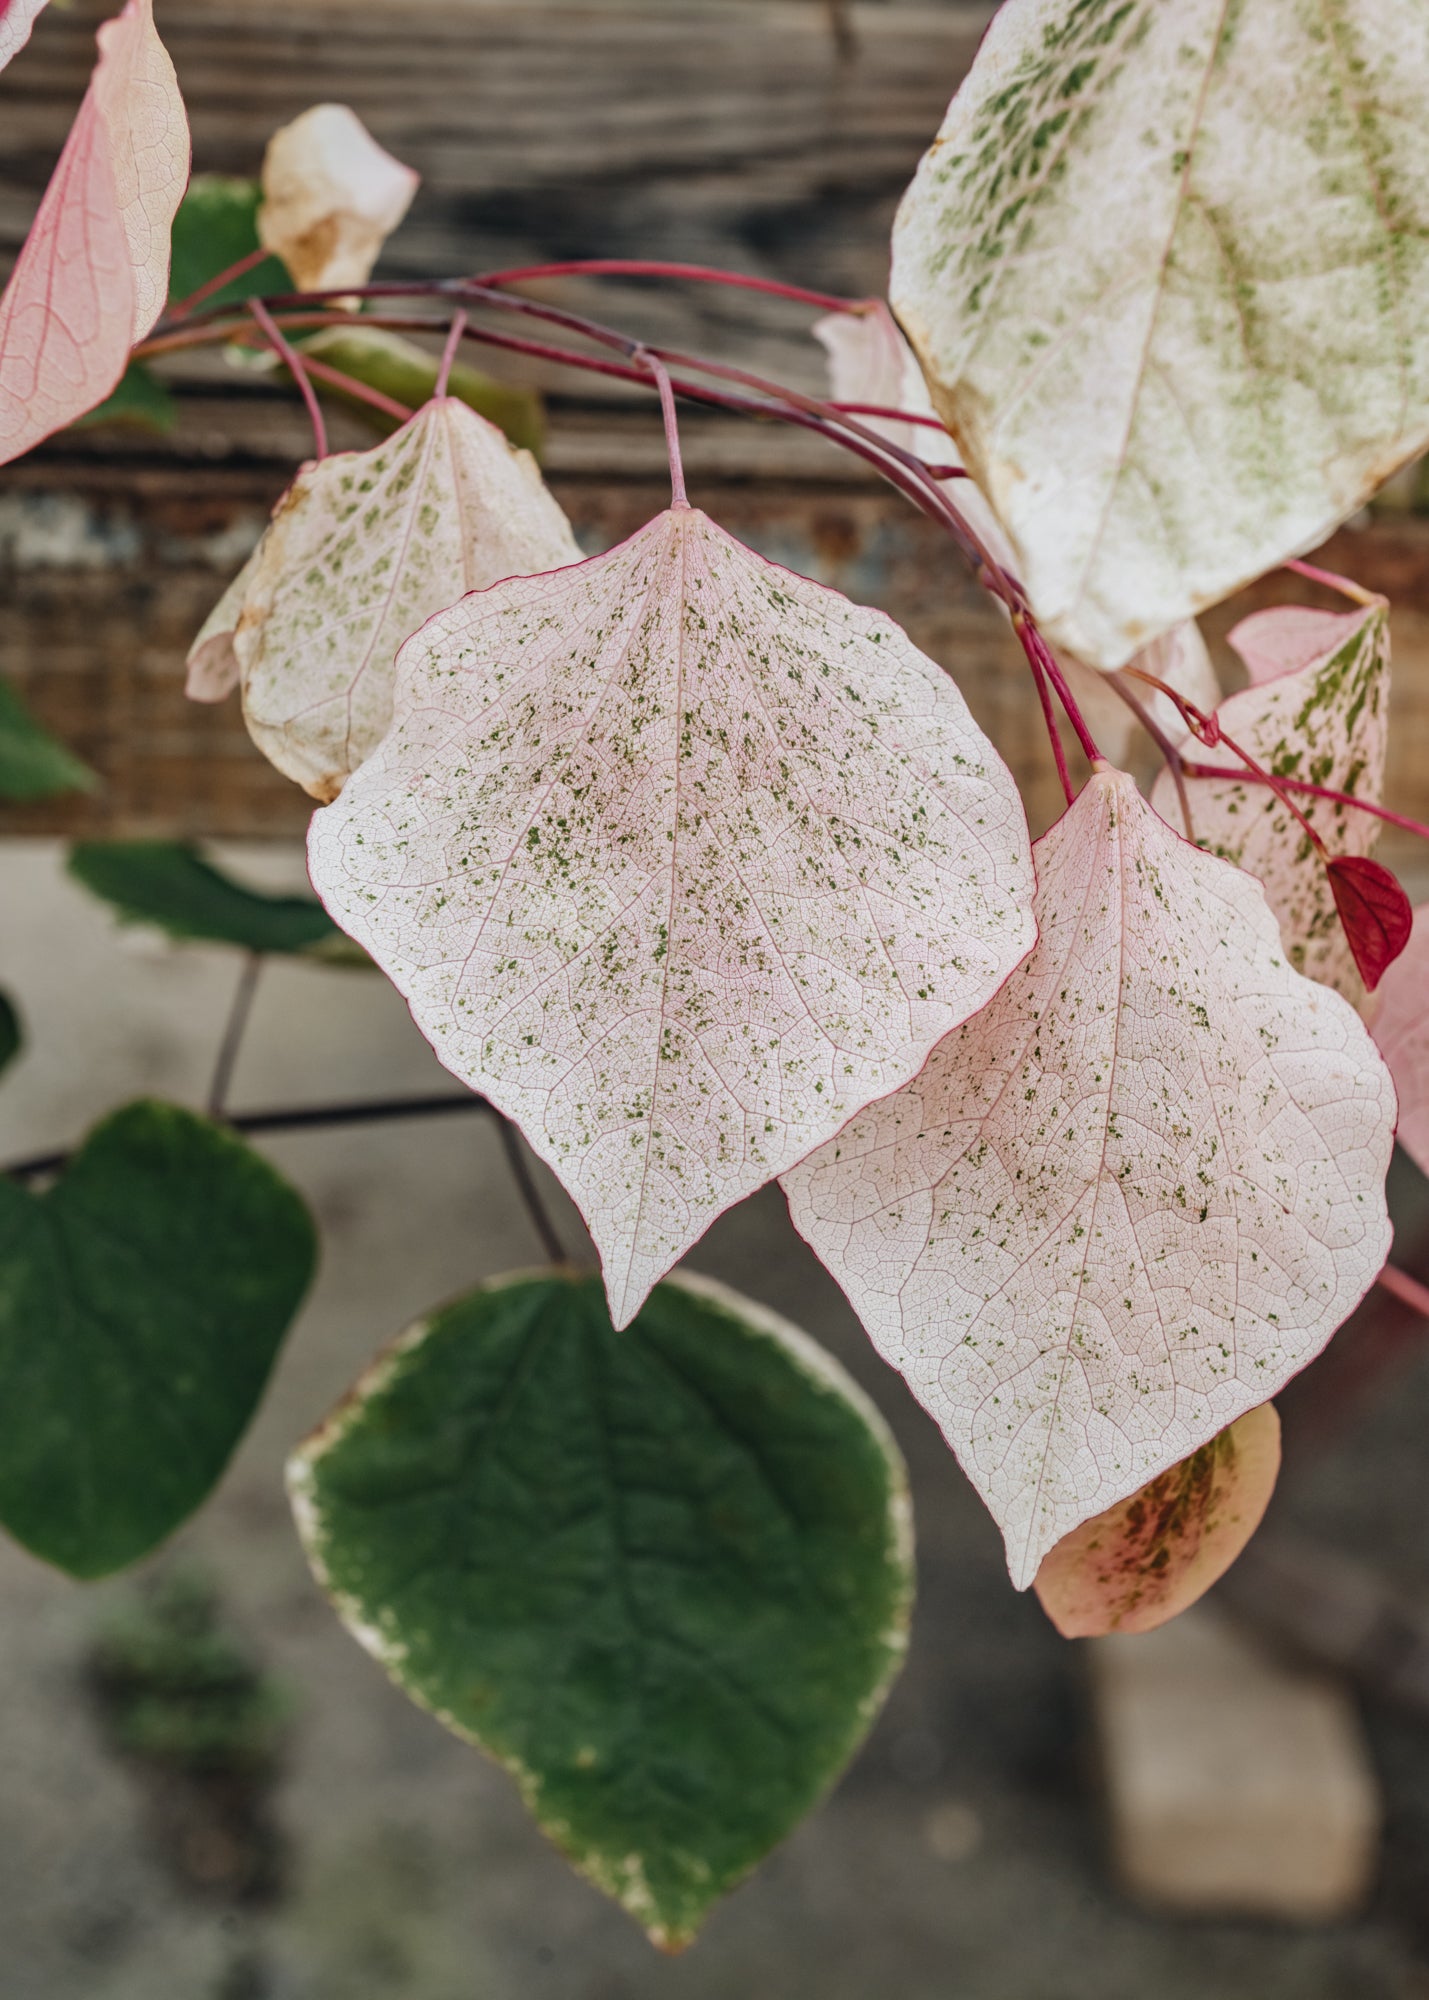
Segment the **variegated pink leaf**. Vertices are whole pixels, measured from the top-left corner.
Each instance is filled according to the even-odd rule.
[[[908,1087],[872,1107],[783,1178],[795,1223],[847,1292],[880,1351],[910,1379],[1003,1529],[1014,1583],[1024,1588],[1061,1537],[1131,1494],[1271,1395],[1318,1352],[1378,1274],[1390,1244],[1384,1189],[1396,1108],[1390,1079],[1352,1006],[1289,967],[1259,883],[1173,834],[1123,775],[1102,768],[1037,847],[1039,944],[991,1003],[942,1045]]]
[[[1214,712],[1224,731],[1270,772],[1323,785],[1376,802],[1381,798],[1387,739],[1390,671],[1388,607],[1379,599],[1350,617],[1301,609],[1260,615],[1248,650],[1261,661],[1301,654],[1312,644],[1310,618],[1319,621],[1320,645],[1303,666],[1263,680],[1226,700]],[[1286,952],[1297,969],[1354,999],[1361,993],[1359,976],[1325,867],[1294,815],[1271,788],[1254,781],[1187,778],[1186,784],[1196,842],[1257,875],[1280,922]],[[1372,815],[1331,800],[1295,793],[1295,802],[1334,855],[1366,856],[1377,842],[1381,823]],[[1178,794],[1169,770],[1158,778],[1150,796],[1156,809],[1177,831],[1184,830]],[[1237,761],[1225,748],[1210,753],[1188,740],[1185,754],[1229,766]]]
[[[1421,905],[1414,913],[1412,933],[1404,951],[1383,975],[1370,1019],[1371,1030],[1394,1079],[1399,1101],[1398,1141],[1424,1174],[1429,1175],[1429,905]]]
[[[1154,1630],[1194,1604],[1230,1567],[1258,1528],[1274,1489],[1281,1461],[1279,1418],[1272,1403],[1250,1411],[1199,1449],[1149,1482],[1131,1497],[1075,1529],[1047,1554],[1034,1583],[1043,1608],[1064,1638],[1087,1637],[1114,1632],[1132,1634]]]
[[[3,70],[29,39],[34,23],[47,0],[0,0],[0,70]]]
[[[241,670],[245,719],[253,740],[274,765],[322,801],[335,797],[351,771],[374,749],[390,723],[396,650],[429,617],[466,593],[509,576],[527,575],[577,562],[580,554],[565,516],[543,483],[534,459],[461,401],[450,397],[430,402],[379,446],[307,464],[279,503],[248,571],[231,643]]]
[[[392,732],[311,827],[311,878],[334,916],[389,972],[446,1066],[516,1119],[582,1208],[601,1252],[617,1326],[719,1213],[825,1140],[866,1103],[909,1080],[941,1036],[987,1000],[1032,943],[1030,859],[1023,810],[1011,778],[950,680],[887,619],[753,555],[697,510],[677,508],[607,554],[549,576],[506,582],[442,612],[402,650]]]
[[[8,462],[103,401],[120,381],[132,346],[149,331],[166,301],[171,225],[187,180],[190,136],[172,65],[153,25],[151,0],[128,0],[121,14],[98,30],[99,58],[90,85],[0,304],[0,463]]]
[[[1290,673],[1297,673],[1314,666],[1353,639],[1363,621],[1363,610],[1336,614],[1297,605],[1283,605],[1256,612],[1241,620],[1227,635],[1227,641],[1243,662],[1252,687]]]

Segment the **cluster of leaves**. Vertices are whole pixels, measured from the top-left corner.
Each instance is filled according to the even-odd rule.
[[[319,446],[193,645],[189,693],[218,701],[238,687],[254,742],[315,798],[309,870],[324,907],[241,892],[186,850],[80,850],[74,872],[131,919],[255,951],[332,957],[338,931],[392,979],[448,1069],[520,1130],[582,1208],[604,1272],[496,1280],[406,1334],[292,1461],[293,1504],[314,1568],[354,1633],[417,1700],[501,1758],[571,1858],[670,1945],[806,1810],[859,1741],[898,1662],[911,1596],[906,1500],[897,1452],[852,1383],[796,1329],[674,1270],[720,1212],[777,1178],[796,1224],[941,1428],[1005,1534],[1010,1572],[1069,1634],[1149,1629],[1201,1594],[1255,1531],[1279,1466],[1274,1394],[1321,1350],[1381,1271],[1391,1242],[1383,1186],[1395,1132],[1429,1171],[1428,924],[1374,859],[1390,697],[1387,607],[1344,584],[1345,610],[1266,611],[1232,636],[1250,684],[1223,699],[1195,614],[1318,541],[1429,440],[1429,26],[1418,0],[1271,0],[1254,10],[1133,0],[1008,0],[899,212],[891,295],[823,318],[832,400],[766,396],[756,407],[844,437],[947,525],[1011,616],[1042,694],[1069,809],[1033,846],[1013,780],[955,686],[888,618],[763,560],[686,502],[665,362],[596,327],[663,396],[674,503],[621,547],[584,560],[528,449],[530,408],[455,370],[462,312],[440,360],[363,321],[360,293],[417,184],[341,107],[320,106],[274,137],[261,184],[183,183],[188,134],[147,0],[126,0],[0,311],[0,458],[10,458],[114,394],[169,295],[168,340],[197,307],[247,307],[314,411]],[[228,1130],[170,1107],[132,1106],[101,1126],[47,1194],[0,1186],[6,1397],[0,1516],[37,1553],[92,1575],[148,1549],[210,1489],[246,1420],[312,1268],[312,1231],[294,1194]],[[398,423],[369,451],[326,454],[317,391],[326,384]],[[1148,797],[1117,764],[1140,727],[1165,755]],[[1091,762],[1079,791],[1068,776],[1054,693]],[[47,754],[0,710],[3,761]],[[34,1360],[36,1323],[66,1329]]]

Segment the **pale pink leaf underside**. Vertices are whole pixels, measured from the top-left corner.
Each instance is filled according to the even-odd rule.
[[[582,1208],[601,1253],[616,1324],[627,1323],[648,1291],[721,1212],[792,1164],[870,1100],[908,1081],[941,1036],[987,1000],[1032,943],[1030,851],[1017,790],[951,681],[885,617],[762,560],[694,510],[662,514],[626,543],[571,570],[496,586],[441,613],[402,650],[392,733],[311,827],[311,877],[334,916],[392,976],[445,1065],[515,1119]]]
[[[1390,1079],[1352,1006],[1290,968],[1259,884],[1171,833],[1123,774],[1102,770],[1037,846],[1039,944],[990,1005],[938,1048],[923,1072],[783,1178],[795,1223],[847,1292],[874,1340],[937,1420],[1004,1532],[1014,1583],[1025,1588],[1058,1540],[1189,1454],[1276,1390],[1316,1354],[1375,1278],[1390,1245],[1383,1189],[1396,1112]]]
[[[1363,611],[1335,614],[1294,604],[1260,610],[1241,620],[1227,635],[1227,642],[1243,662],[1252,686],[1311,667],[1354,636],[1363,621]]]
[[[1305,621],[1318,619],[1321,642],[1306,664],[1258,683],[1228,698],[1215,712],[1225,732],[1272,774],[1301,778],[1377,802],[1381,799],[1387,742],[1390,675],[1387,605],[1378,601],[1350,617],[1293,607],[1261,616],[1249,651],[1260,659],[1284,659],[1309,647],[1313,630]],[[1280,922],[1286,950],[1297,969],[1355,999],[1362,985],[1323,864],[1296,819],[1274,791],[1256,781],[1186,779],[1196,842],[1257,875]],[[1373,815],[1330,800],[1295,793],[1296,803],[1335,855],[1367,856],[1377,843],[1381,823]],[[1151,793],[1152,804],[1178,832],[1183,829],[1178,793],[1169,772],[1162,772]],[[1233,753],[1184,743],[1187,756],[1234,765]]]
[[[128,0],[123,12],[98,30],[99,62],[0,304],[0,463],[8,462],[104,400],[122,376],[130,350],[151,328],[166,299],[171,224],[186,183],[189,158],[188,126],[171,62],[154,28],[151,0]]]
[[[1399,1097],[1398,1141],[1423,1172],[1429,1175],[1429,904],[1415,910],[1412,934],[1404,953],[1384,972],[1370,1026],[1393,1078]]]
[[[1205,1445],[1118,1504],[1074,1530],[1047,1553],[1034,1584],[1044,1609],[1062,1635],[1069,1638],[1152,1631],[1194,1604],[1230,1567],[1258,1528],[1274,1489],[1281,1458],[1279,1417],[1269,1402],[1247,1413]]]
[[[250,568],[232,643],[241,669],[245,719],[256,744],[277,768],[324,802],[336,796],[349,774],[377,746],[391,719],[396,650],[427,618],[475,588],[577,562],[580,555],[564,513],[549,493],[530,454],[513,448],[497,428],[453,397],[430,402],[381,445],[307,464],[279,503]]]
[[[34,23],[47,0],[0,0],[0,70],[3,70],[29,39]]]

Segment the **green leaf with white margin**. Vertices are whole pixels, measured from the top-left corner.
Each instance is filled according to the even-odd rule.
[[[0,992],[0,1072],[4,1071],[17,1057],[23,1045],[24,1036],[19,1015],[13,1003],[5,993]]]
[[[1322,538],[1429,441],[1429,13],[1412,0],[1006,0],[905,199],[894,230],[892,301],[922,360],[937,406],[1018,549],[1020,574],[1040,619],[1068,649],[1102,668],[1119,666],[1151,638]]]
[[[813,1807],[859,1744],[902,1661],[912,1597],[911,1525],[902,1460],[880,1417],[839,1366],[797,1328],[725,1288],[684,1273],[659,1285],[628,1329],[614,1333],[597,1279],[552,1273],[496,1279],[408,1331],[292,1459],[289,1475],[297,1522],[314,1569],[351,1631],[409,1695],[512,1772],[533,1815],[576,1866],[671,1950],[690,1941],[711,1906]]]
[[[4,680],[0,678],[0,799],[23,800],[50,796],[68,791],[87,791],[96,788],[96,775],[43,729]]]
[[[1271,608],[1243,620],[1228,637],[1252,674],[1252,683],[1213,711],[1224,732],[1274,775],[1308,781],[1377,803],[1382,797],[1389,719],[1390,669],[1388,605],[1380,598],[1353,612],[1338,614],[1292,606]],[[1286,954],[1297,970],[1334,988],[1358,1004],[1365,994],[1325,867],[1295,816],[1271,788],[1256,782],[1188,778],[1184,780],[1195,842],[1258,877],[1280,925]],[[1311,795],[1295,795],[1295,802],[1335,856],[1370,856],[1382,825],[1375,815]],[[1169,770],[1163,770],[1150,793],[1152,805],[1178,833],[1186,831],[1177,788]],[[1236,766],[1231,752],[1206,750],[1188,736],[1181,745],[1189,758]],[[1298,659],[1304,664],[1277,673],[1275,667]]]
[[[122,923],[154,926],[178,941],[228,944],[256,953],[309,957],[338,964],[368,966],[371,961],[338,930],[316,899],[306,896],[274,895],[251,890],[217,870],[190,844],[174,842],[112,842],[77,843],[68,853],[68,872],[87,889],[113,906]]]
[[[0,1522],[33,1553],[80,1578],[101,1576],[139,1559],[177,1527],[211,1491],[254,1412],[278,1348],[310,1282],[317,1248],[313,1226],[302,1200],[271,1166],[230,1132],[175,1106],[141,1100],[114,1113],[93,1130],[52,1189],[38,1195],[0,1176]]]

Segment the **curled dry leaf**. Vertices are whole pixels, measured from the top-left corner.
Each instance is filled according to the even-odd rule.
[[[1067,648],[1104,669],[1280,560],[1313,546],[1429,440],[1429,20],[1421,0],[1269,0],[1248,7],[1204,0],[1006,0],[905,199],[895,227],[891,298],[927,372],[935,401],[1018,550],[1020,573],[1042,622]]]
[[[154,28],[151,0],[128,0],[121,14],[98,29],[99,60],[65,146],[0,302],[0,464],[10,461],[109,397],[124,373],[131,349],[153,326],[166,299],[171,225],[187,180],[190,135],[172,64]]]
[[[240,667],[233,640],[237,624],[258,564],[258,551],[256,547],[205,621],[187,654],[185,692],[189,699],[201,703],[221,703],[240,682]]]
[[[1232,634],[1257,661],[1303,656],[1313,642],[1309,620],[1319,620],[1320,644],[1304,666],[1262,680],[1225,701],[1214,712],[1225,733],[1275,776],[1300,778],[1376,802],[1382,797],[1390,683],[1388,610],[1381,599],[1351,617],[1296,608],[1256,615],[1253,632]],[[1259,877],[1280,923],[1286,951],[1296,969],[1358,999],[1359,976],[1328,874],[1299,821],[1271,788],[1252,780],[1185,779],[1196,842]],[[1307,794],[1295,796],[1297,805],[1334,855],[1367,856],[1377,842],[1381,822],[1372,814]],[[1156,779],[1151,803],[1175,829],[1184,830],[1178,794],[1169,770]],[[1232,765],[1236,760],[1228,750],[1209,754],[1188,738],[1186,754]]]
[[[375,748],[390,723],[397,648],[429,617],[466,593],[504,578],[562,567],[580,557],[566,517],[545,487],[533,459],[460,401],[450,397],[429,403],[381,445],[367,451],[334,455],[305,467],[278,506],[252,562],[232,643],[242,672],[245,719],[254,741],[276,767],[322,801],[334,799],[349,774]]]
[[[1064,1638],[1088,1637],[1114,1632],[1133,1634],[1154,1630],[1194,1604],[1230,1568],[1259,1526],[1275,1486],[1281,1460],[1279,1418],[1269,1402],[1247,1413],[1189,1456],[1156,1477],[1134,1495],[1072,1531],[1044,1558],[1034,1583],[1043,1608]]]
[[[421,177],[378,145],[354,112],[343,104],[318,104],[273,134],[266,150],[262,172],[263,202],[256,219],[262,247],[282,258],[300,291],[366,284],[387,237],[403,221]]]
[[[985,1010],[943,1043],[908,1087],[874,1106],[783,1179],[795,1223],[844,1288],[881,1352],[910,1379],[1004,1531],[1014,1583],[1025,1588],[1057,1541],[1196,1450],[1309,1362],[1372,1283],[1390,1246],[1384,1187],[1396,1116],[1392,1084],[1352,1006],[1289,967],[1262,890],[1251,877],[1173,835],[1123,774],[1101,770],[1037,846],[1039,944]]]
[[[1333,857],[1327,864],[1327,878],[1347,941],[1364,984],[1372,993],[1386,970],[1404,951],[1412,934],[1413,914],[1407,895],[1392,872],[1370,858],[1351,855]]]
[[[47,0],[0,0],[0,70],[3,70],[29,39],[34,23]]]
[[[1412,933],[1406,948],[1385,973],[1378,990],[1376,1007],[1371,1016],[1371,1031],[1389,1067],[1399,1098],[1398,1140],[1423,1173],[1429,1174],[1429,908],[1427,904],[1414,912]]]
[[[505,583],[442,612],[402,650],[392,733],[311,828],[310,874],[333,915],[394,979],[446,1066],[515,1119],[581,1207],[601,1252],[617,1326],[720,1212],[788,1167],[868,1102],[908,1081],[942,1035],[985,1003],[1032,943],[1031,874],[1024,815],[1014,784],[951,681],[885,617],[754,556],[698,511],[670,510],[613,551],[554,575]]]

